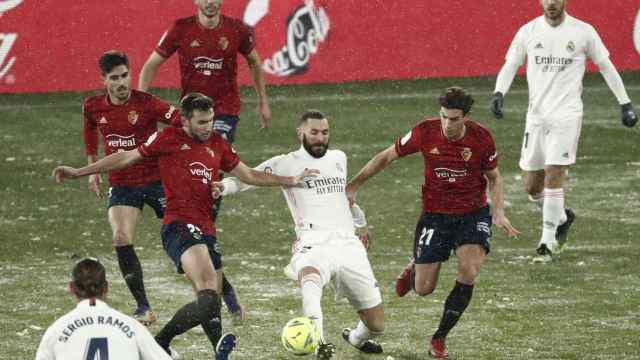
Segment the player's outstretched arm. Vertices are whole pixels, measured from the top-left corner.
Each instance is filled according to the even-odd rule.
[[[356,201],[357,192],[359,187],[364,184],[367,180],[386,168],[390,163],[399,158],[399,156],[395,149],[395,143],[388,147],[388,148],[377,154],[361,169],[355,177],[350,180],[346,188],[347,196],[349,200],[350,204],[354,204]]]
[[[62,183],[65,178],[69,178],[74,179],[88,175],[117,170],[128,167],[143,158],[137,148],[129,151],[115,153],[103,158],[98,161],[81,168],[75,168],[67,166],[59,166],[54,169],[52,175],[57,183]]]
[[[271,124],[271,111],[268,102],[264,77],[259,55],[254,48],[246,57],[247,63],[250,71],[254,86],[258,99],[258,103],[257,110],[259,117],[261,128],[268,128]]]
[[[504,192],[503,179],[497,167],[483,173],[489,181],[489,188],[492,199],[492,221],[495,226],[506,232],[509,237],[516,237],[521,233],[512,226],[509,220],[505,215],[504,210]]]
[[[167,59],[165,58],[155,51],[153,51],[143,66],[140,72],[138,84],[138,90],[144,91],[148,91],[152,82],[156,75],[159,68]]]
[[[315,169],[305,169],[299,176],[280,176],[267,173],[250,168],[240,161],[238,164],[230,173],[235,176],[243,182],[250,185],[261,186],[283,186],[290,187],[303,185],[304,179],[317,176],[320,172]]]

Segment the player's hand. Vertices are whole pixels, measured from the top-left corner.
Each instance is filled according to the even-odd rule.
[[[271,111],[268,102],[264,101],[266,102],[260,102],[258,105],[257,110],[259,117],[260,125],[261,129],[269,128],[271,125]]]
[[[621,106],[621,120],[624,126],[629,127],[634,127],[638,120],[638,117],[631,102],[628,103]]]
[[[57,183],[63,183],[64,179],[67,178],[75,179],[79,177],[78,174],[78,170],[75,168],[67,166],[58,166],[53,170],[52,175]]]
[[[494,213],[492,219],[493,225],[502,230],[510,237],[516,237],[521,233],[512,226],[508,218],[501,211],[500,213]]]
[[[100,186],[102,181],[101,176],[100,174],[94,174],[90,175],[88,180],[89,184],[89,190],[93,193],[99,198],[103,197]]]
[[[346,187],[346,194],[349,201],[350,206],[354,206],[352,205],[356,203],[357,192],[357,188],[351,183],[349,183]]]
[[[289,186],[294,187],[303,185],[304,180],[307,178],[312,177],[316,177],[320,172],[319,170],[315,169],[311,169],[305,168],[301,174],[297,176],[295,176],[289,177],[290,181],[290,183],[286,185]]]
[[[503,109],[502,111],[504,101],[503,94],[500,92],[495,92],[492,97],[491,99],[490,108],[491,111],[494,115],[496,119],[502,119],[503,117]]]
[[[365,227],[359,228],[357,229],[358,233],[358,236],[360,240],[366,249],[368,250],[370,246],[370,232],[369,234],[368,226],[363,226]]]
[[[213,199],[215,200],[222,195],[222,194],[224,190],[224,184],[221,182],[212,182],[211,185],[211,190]]]

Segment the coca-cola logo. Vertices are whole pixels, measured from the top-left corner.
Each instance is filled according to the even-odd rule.
[[[7,75],[14,64],[16,60],[16,56],[9,57],[10,52],[17,39],[18,34],[14,33],[0,33],[0,79],[4,79],[7,84],[15,83],[15,77],[12,75],[7,76]],[[23,0],[0,0],[0,17],[4,11],[5,12],[14,8],[21,4]]]
[[[638,10],[635,21],[633,33],[633,40],[635,47],[636,51],[640,54],[640,10]]]
[[[14,8],[18,6],[24,0],[0,0],[0,13],[5,12]]]
[[[202,183],[206,184],[212,180],[212,168],[207,168],[206,165],[200,162],[194,162],[189,165],[190,169],[189,170],[192,176],[199,178],[198,181],[202,181]]]
[[[302,74],[306,72],[311,56],[318,52],[320,44],[326,40],[330,27],[330,20],[324,8],[316,7],[313,0],[305,0],[303,5],[296,8],[287,18],[285,45],[270,56],[265,58],[263,65],[263,71],[273,75],[283,77]],[[245,10],[244,21],[253,26],[269,13],[269,0],[251,0]]]

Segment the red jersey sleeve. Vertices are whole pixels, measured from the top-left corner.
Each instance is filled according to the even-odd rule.
[[[168,128],[163,131],[156,132],[149,137],[146,142],[138,147],[138,150],[143,158],[153,157],[157,157],[161,155],[169,153],[170,146],[173,141],[173,132],[169,130],[173,128]]]
[[[97,124],[91,115],[90,107],[86,100],[83,104],[83,136],[86,155],[97,155],[98,141],[98,129]]]
[[[155,49],[157,53],[166,58],[170,57],[174,52],[178,50],[179,46],[179,37],[180,39],[179,29],[176,22],[168,31],[163,34],[158,44]]]
[[[156,120],[164,123],[170,125],[174,124],[180,120],[180,111],[173,105],[169,104],[155,96],[153,96],[151,101],[152,115]]]
[[[485,144],[485,151],[483,155],[482,162],[482,170],[492,170],[496,168],[498,164],[498,156],[495,143],[493,138],[490,133],[487,132]]]
[[[226,172],[230,172],[237,166],[240,161],[240,158],[236,152],[232,147],[232,146],[225,141],[221,137],[221,145],[222,155],[220,163],[220,169]]]
[[[240,41],[239,52],[245,56],[248,56],[255,47],[255,39],[254,32],[253,28],[243,23],[240,27],[239,34]]]
[[[407,134],[401,138],[397,139],[395,143],[395,149],[398,155],[402,157],[421,151],[422,135],[420,127],[417,126],[410,130]]]

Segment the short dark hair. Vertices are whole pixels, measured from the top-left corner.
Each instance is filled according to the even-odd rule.
[[[471,95],[466,92],[463,88],[455,86],[446,89],[444,93],[439,97],[439,102],[441,106],[447,109],[457,109],[462,110],[463,114],[465,115],[469,113],[473,105],[474,101]]]
[[[105,75],[112,71],[116,66],[124,65],[129,69],[129,61],[127,55],[123,52],[115,50],[109,50],[102,55],[99,60],[99,65],[102,75]]]
[[[319,120],[324,119],[326,118],[324,114],[321,111],[313,109],[308,109],[310,110],[305,111],[300,118],[299,124],[302,124],[306,122],[310,119],[315,119]]]
[[[75,293],[78,298],[83,299],[103,296],[107,288],[106,271],[103,265],[96,258],[85,258],[76,263],[72,271],[72,279],[75,289]]]
[[[213,100],[205,95],[201,93],[193,92],[195,93],[189,93],[182,98],[180,102],[182,116],[188,119],[192,117],[194,110],[199,110],[204,112],[208,111],[212,108],[213,104]]]

